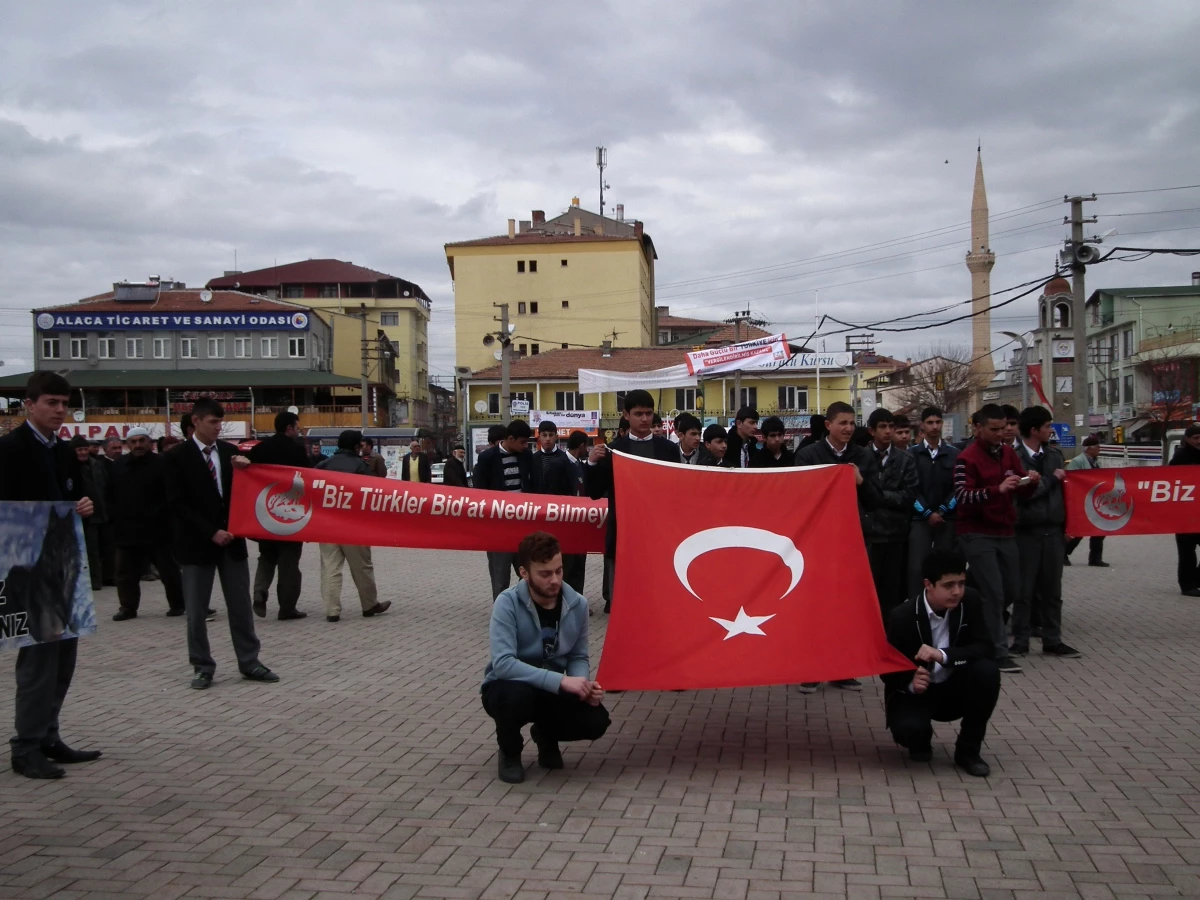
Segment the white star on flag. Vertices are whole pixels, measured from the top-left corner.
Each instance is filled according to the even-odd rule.
[[[764,616],[751,616],[746,613],[745,608],[741,607],[734,621],[713,617],[709,618],[727,630],[724,641],[740,634],[766,635],[759,627],[767,621],[774,618],[775,614]]]

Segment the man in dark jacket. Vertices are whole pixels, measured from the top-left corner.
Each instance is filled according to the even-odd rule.
[[[37,371],[28,378],[26,386],[26,422],[0,439],[0,501],[73,501],[78,514],[86,520],[92,513],[92,501],[82,495],[80,467],[73,451],[55,436],[65,417],[71,388],[65,379],[52,371]],[[76,664],[78,638],[65,638],[19,648],[16,657],[15,736],[10,740],[13,771],[34,779],[61,778],[65,771],[54,763],[80,763],[100,758],[101,751],[75,751],[62,741],[59,730],[59,715],[69,689]],[[63,601],[74,602],[74,583]]]
[[[219,577],[227,610],[231,636],[240,671],[245,679],[266,683],[278,682],[280,677],[259,661],[260,643],[255,631],[245,539],[235,537],[228,529],[234,468],[251,464],[228,443],[218,440],[225,413],[219,401],[204,397],[194,403],[192,413],[193,436],[164,455],[167,466],[167,500],[172,520],[174,558],[180,564],[187,621],[189,660],[195,673],[190,687],[201,691],[210,688],[216,668],[208,640],[206,619],[214,578]]]
[[[579,481],[578,466],[567,453],[558,448],[558,431],[554,422],[543,419],[539,425],[537,435],[538,448],[531,456],[531,489],[533,493],[572,497],[578,495]],[[581,595],[584,588],[587,554],[562,554],[563,581]]]
[[[70,438],[69,447],[74,452],[79,468],[82,494],[92,500],[94,513],[85,521],[84,529],[92,591],[100,591],[105,583],[116,583],[107,561],[112,554],[110,548],[112,533],[109,527],[109,511],[111,504],[111,491],[108,477],[111,464],[105,459],[91,453],[92,446],[81,434]]]
[[[734,424],[727,434],[727,458],[732,468],[749,468],[751,460],[760,448],[754,436],[758,429],[759,415],[755,407],[743,406],[737,411]]]
[[[277,597],[279,605],[278,619],[285,620],[305,618],[308,614],[297,609],[302,587],[300,565],[303,543],[298,541],[281,541],[259,540],[259,555],[253,585],[253,612],[260,618],[265,617],[271,584],[278,569]],[[252,463],[286,466],[296,469],[309,468],[309,458],[301,442],[301,433],[297,414],[285,411],[277,414],[274,421],[275,433],[252,448],[248,456]]]
[[[908,568],[908,597],[914,596],[920,591],[923,580],[922,569],[925,558],[932,550],[948,550],[953,548],[955,540],[954,521],[956,502],[954,495],[953,472],[959,450],[942,439],[943,413],[938,407],[929,407],[921,412],[921,440],[908,450],[916,466],[918,485],[909,535]]]
[[[454,444],[450,456],[446,459],[443,474],[443,485],[455,487],[469,487],[465,465],[465,448],[460,444]]]
[[[532,481],[528,446],[532,433],[527,420],[515,419],[507,426],[504,438],[480,454],[473,472],[474,487],[487,490],[513,492],[529,492],[532,488]],[[517,554],[514,547],[512,552],[491,551],[487,553],[493,600],[509,586],[511,576],[518,568]]]
[[[576,495],[581,496],[586,496],[587,460],[590,450],[588,434],[580,430],[570,432],[567,445],[567,454],[573,465],[573,470],[576,480]]]
[[[1041,624],[1044,655],[1071,658],[1081,656],[1079,652],[1062,641],[1062,572],[1065,555],[1065,507],[1062,485],[1066,475],[1062,453],[1048,441],[1053,433],[1051,413],[1043,407],[1035,406],[1024,409],[1019,416],[1020,443],[1017,454],[1026,470],[1039,473],[1040,479],[1034,491],[1018,498],[1017,509],[1016,539],[1020,563],[1021,590],[1013,605],[1012,620],[1013,643],[1009,649],[1010,656],[1019,657],[1028,653],[1031,633],[1031,619],[1036,601]]]
[[[810,417],[810,430],[808,435],[803,438],[799,444],[797,450],[802,449],[812,444],[817,443],[824,439],[827,433],[826,422],[826,416],[819,414],[815,414]]]
[[[165,459],[152,451],[148,429],[138,426],[129,430],[127,437],[129,451],[112,464],[112,515],[116,555],[116,581],[120,608],[113,618],[116,622],[137,617],[141,596],[141,578],[152,563],[161,577],[168,603],[168,616],[182,616],[185,612],[180,571],[171,553],[170,530],[166,498]]]
[[[727,433],[725,427],[714,423],[704,429],[702,437],[703,442],[698,452],[699,456],[698,464],[702,466],[725,468],[733,467],[727,462]]]
[[[865,449],[850,442],[856,427],[856,414],[849,404],[838,401],[829,405],[826,413],[827,433],[823,439],[798,451],[796,457],[796,466],[809,466],[839,464],[854,466],[860,524],[864,524],[867,511],[879,503],[878,484],[878,466],[874,456]],[[831,682],[835,687],[861,692],[862,686],[858,679],[850,678]],[[799,690],[803,693],[815,693],[820,683],[801,683]]]
[[[885,627],[889,643],[919,666],[914,672],[884,673],[887,724],[896,742],[909,749],[912,760],[925,763],[932,759],[932,722],[962,720],[954,757],[955,764],[972,776],[986,777],[991,770],[980,755],[983,739],[1000,691],[1000,673],[993,659],[994,646],[983,618],[980,600],[975,591],[966,589],[966,559],[958,551],[933,551],[925,561],[923,593],[893,609]]]
[[[373,566],[372,551],[370,546],[330,544],[323,543],[319,545],[321,564],[321,587],[327,622],[340,622],[343,564],[347,565],[360,598],[360,606],[364,617],[373,617],[388,611],[392,601],[378,601],[378,592]],[[339,434],[337,451],[317,465],[318,469],[357,475],[372,476],[371,464],[359,455],[363,439],[361,432],[354,430],[346,430]]]
[[[907,544],[913,507],[919,486],[915,462],[909,454],[891,446],[894,416],[890,411],[878,407],[870,415],[867,425],[873,439],[867,449],[875,458],[879,467],[878,483],[879,495],[877,504],[866,512],[863,521],[864,535],[874,582],[884,622],[892,609],[906,599]]]
[[[764,437],[764,446],[751,459],[750,468],[791,467],[795,465],[794,453],[786,447],[786,431],[783,421],[778,417],[772,416],[763,420],[761,429]]]
[[[1197,552],[1200,548],[1200,533],[1175,534],[1178,559],[1177,573],[1179,585],[1183,596],[1200,597],[1200,566],[1197,562]],[[1168,465],[1200,465],[1200,423],[1195,423],[1186,428],[1182,442],[1170,460]]]
[[[636,389],[627,393],[625,399],[625,410],[629,425],[628,434],[613,441],[610,449],[642,458],[674,463],[681,463],[679,446],[666,438],[653,435],[654,399],[648,391]],[[611,456],[605,444],[594,447],[589,459],[588,492],[593,499],[607,498],[609,505],[605,550],[605,569],[603,591],[606,612],[611,612],[612,592],[615,575],[617,517]]]

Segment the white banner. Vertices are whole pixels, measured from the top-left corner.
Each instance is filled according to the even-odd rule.
[[[538,410],[531,410],[529,414],[529,424],[535,432],[544,419],[554,423],[560,436],[568,436],[572,430],[582,430],[594,436],[599,426],[600,414],[599,410],[552,411]]]
[[[779,334],[721,347],[693,352],[686,354],[688,373],[704,375],[741,370],[753,364],[762,365],[772,363],[782,363],[789,359],[792,354],[785,335]]]
[[[686,365],[680,365],[640,372],[625,372],[605,370],[578,369],[578,391],[585,394],[624,391],[638,389],[651,390],[695,386],[697,382],[696,376],[689,373]]]
[[[129,430],[135,427],[145,428],[152,439],[156,440],[166,434],[166,423],[160,419],[148,421],[137,422],[65,422],[58,431],[58,437],[63,440],[69,440],[72,436],[80,435],[91,441],[98,441],[113,437],[125,439]],[[249,423],[245,421],[227,420],[222,423],[220,439],[229,440],[241,440],[250,436]],[[170,433],[177,438],[183,438],[180,424],[176,421],[171,423]]]

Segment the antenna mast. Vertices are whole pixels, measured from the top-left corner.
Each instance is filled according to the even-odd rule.
[[[607,149],[601,145],[596,148],[596,165],[599,171],[600,197],[600,215],[603,216],[604,212],[604,191],[611,186],[605,183],[604,175],[604,171],[607,166]]]

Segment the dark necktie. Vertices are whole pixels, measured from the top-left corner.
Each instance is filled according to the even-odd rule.
[[[216,469],[212,459],[212,454],[216,445],[210,445],[205,447],[203,451],[208,469],[219,494],[220,494],[220,485]]]

